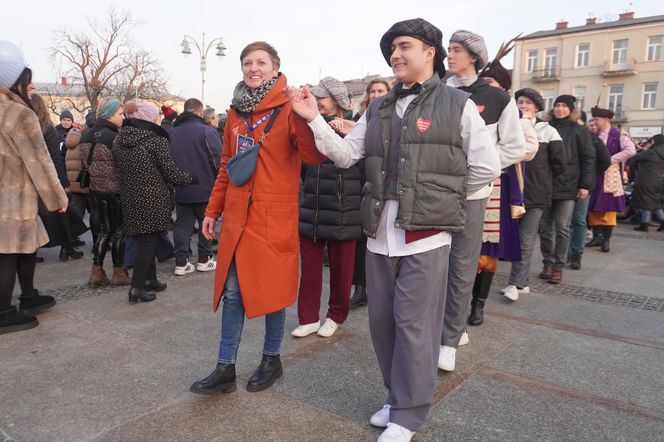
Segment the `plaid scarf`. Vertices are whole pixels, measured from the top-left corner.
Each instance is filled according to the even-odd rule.
[[[278,81],[279,77],[277,76],[265,81],[257,88],[252,90],[242,81],[235,88],[232,101],[232,107],[239,112],[248,114],[253,113],[256,107],[269,92],[276,82]]]

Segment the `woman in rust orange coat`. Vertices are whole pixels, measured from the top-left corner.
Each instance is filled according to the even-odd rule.
[[[223,214],[215,279],[213,308],[215,312],[223,298],[220,347],[217,367],[208,377],[191,385],[191,392],[206,394],[235,391],[235,363],[245,315],[250,319],[265,315],[266,329],[262,361],[246,386],[248,391],[260,391],[270,387],[283,373],[279,356],[285,321],[285,308],[294,303],[297,296],[299,259],[298,248],[298,193],[301,162],[312,164],[320,162],[325,158],[316,150],[313,135],[305,121],[293,113],[284,90],[287,85],[286,77],[279,72],[280,60],[276,50],[266,42],[254,42],[241,52],[242,81],[236,87],[224,131],[221,167],[209,200],[202,228],[205,236],[212,239],[216,220]],[[252,177],[242,185],[235,185],[230,181],[226,166],[229,159],[263,139]]]

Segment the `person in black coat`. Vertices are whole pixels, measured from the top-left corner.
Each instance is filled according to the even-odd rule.
[[[632,195],[631,204],[633,208],[641,210],[641,224],[633,230],[647,232],[652,215],[660,222],[660,227],[656,230],[664,232],[664,211],[663,207],[664,195],[664,135],[659,134],[654,136],[650,142],[651,146],[630,159],[629,162],[631,166],[636,167],[636,179]]]
[[[554,101],[554,108],[550,114],[550,123],[559,133],[563,141],[565,163],[552,165],[553,183],[552,206],[543,214],[540,226],[540,246],[543,258],[543,269],[539,277],[553,284],[559,284],[562,280],[563,273],[570,241],[571,220],[576,201],[587,199],[594,180],[595,166],[595,153],[589,131],[577,123],[580,111],[575,109],[576,98],[570,95],[561,95]]]
[[[356,165],[346,169],[339,169],[328,159],[323,164],[303,167],[303,197],[300,202],[299,223],[301,262],[301,277],[298,301],[299,326],[291,333],[296,337],[303,337],[315,332],[324,337],[330,337],[346,319],[350,309],[349,299],[353,276],[356,241],[360,239],[362,232],[360,218],[361,184],[361,171]],[[327,77],[311,90],[317,100],[319,110],[329,124],[337,119],[351,119],[350,101],[346,85],[331,77]],[[329,307],[325,323],[320,327],[319,315],[322,281],[323,258],[326,244],[328,252],[330,268],[330,292]]]
[[[117,164],[125,232],[137,237],[137,250],[128,298],[130,303],[154,301],[156,295],[148,291],[161,291],[166,289],[166,285],[157,280],[155,257],[157,243],[161,233],[171,227],[172,222],[173,190],[171,186],[183,186],[198,183],[197,178],[177,168],[171,156],[170,139],[167,131],[159,126],[159,111],[155,106],[147,102],[129,102],[124,105],[127,118],[123,123],[123,127],[114,143],[113,154]]]

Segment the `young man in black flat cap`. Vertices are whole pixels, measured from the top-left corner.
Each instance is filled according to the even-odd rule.
[[[483,242],[498,243],[500,218],[500,186],[493,187],[490,183],[484,188],[468,193],[466,205],[467,221],[463,231],[453,233],[451,249],[444,330],[441,337],[441,348],[439,368],[452,372],[455,367],[456,350],[463,337],[467,343],[467,336],[464,331],[467,322],[473,325],[480,325],[483,320],[482,310],[489,293],[494,273],[493,269],[478,270],[478,263]],[[524,159],[526,152],[525,140],[516,103],[504,90],[492,87],[482,78],[477,75],[488,62],[488,53],[483,37],[467,30],[458,30],[451,36],[448,49],[449,55],[448,65],[452,75],[446,84],[471,94],[470,98],[476,105],[491,134],[494,149],[500,156],[502,170]],[[468,308],[472,295],[471,321],[468,321]],[[491,200],[499,205],[489,204]]]
[[[372,102],[351,133],[342,139],[325,122],[318,112],[315,99],[307,88],[287,90],[294,110],[309,122],[315,136],[317,148],[340,167],[345,168],[364,158],[367,178],[361,210],[363,228],[368,238],[366,263],[370,332],[388,394],[386,405],[370,418],[372,425],[388,428],[380,435],[379,441],[409,441],[425,419],[431,406],[437,379],[436,370],[445,301],[447,271],[451,234],[465,228],[465,195],[485,187],[500,174],[500,159],[476,107],[467,94],[444,85],[440,79],[445,73],[441,30],[420,18],[397,23],[389,29],[380,42],[381,50],[399,82],[387,95]]]

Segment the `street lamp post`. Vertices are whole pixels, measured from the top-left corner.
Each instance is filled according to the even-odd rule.
[[[215,55],[222,57],[226,55],[224,51],[226,48],[221,37],[213,39],[206,46],[205,33],[203,33],[201,44],[200,44],[192,37],[185,34],[183,39],[180,45],[182,49],[181,52],[187,56],[192,53],[191,44],[193,44],[197,50],[200,56],[201,86],[201,101],[205,104],[204,94],[205,96],[205,76],[207,55],[210,49],[216,44],[215,48],[217,51]]]

